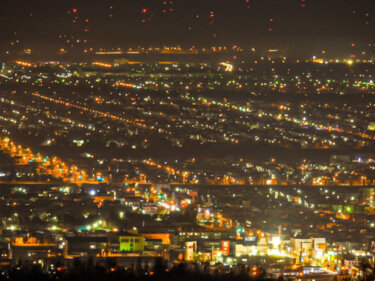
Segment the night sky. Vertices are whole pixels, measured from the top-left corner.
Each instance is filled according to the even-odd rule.
[[[155,46],[177,44],[187,47],[194,45],[198,47],[217,45],[230,45],[237,44],[244,47],[271,48],[291,48],[299,52],[324,49],[340,52],[348,50],[353,41],[358,45],[366,45],[375,40],[375,0],[369,0],[167,0],[41,0],[0,0],[0,44],[2,51],[13,48],[20,49],[28,47],[40,49],[62,48],[70,45],[66,41],[68,37],[80,40],[80,45],[76,48],[101,47],[111,48],[116,47]]]

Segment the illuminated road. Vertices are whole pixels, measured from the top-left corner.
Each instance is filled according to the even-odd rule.
[[[133,120],[118,116],[111,114],[110,113],[97,110],[90,108],[77,105],[70,102],[66,102],[58,99],[51,98],[47,96],[40,95],[39,93],[32,93],[33,96],[56,104],[60,104],[65,106],[74,108],[93,114],[97,115],[117,121],[124,122],[130,125],[145,129],[158,131],[158,128],[155,127],[151,127],[141,122],[144,122],[144,120],[139,120],[137,119]],[[164,130],[162,132],[167,134],[172,135],[172,132]]]

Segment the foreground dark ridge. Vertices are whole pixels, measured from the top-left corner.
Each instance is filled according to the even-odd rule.
[[[264,270],[259,270],[256,276],[251,276],[252,272],[250,267],[244,265],[236,274],[232,271],[226,271],[218,269],[212,272],[209,265],[199,268],[197,264],[188,265],[184,263],[173,264],[169,270],[160,258],[156,258],[154,267],[142,266],[138,263],[126,268],[118,266],[115,260],[107,259],[103,264],[94,264],[91,260],[86,263],[82,263],[78,260],[74,260],[70,266],[66,267],[59,263],[53,266],[51,270],[42,269],[41,265],[34,265],[20,264],[11,268],[8,272],[1,271],[0,280],[92,280],[123,280],[136,281],[141,280],[145,281],[162,280],[208,280],[213,281],[236,280],[241,281],[264,280],[277,280],[267,277]]]

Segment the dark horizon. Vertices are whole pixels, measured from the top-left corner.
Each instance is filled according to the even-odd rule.
[[[4,0],[0,14],[0,28],[1,34],[0,45],[3,51],[17,54],[21,50],[28,48],[42,53],[63,48],[72,49],[123,48],[141,46],[181,45],[185,47],[206,47],[216,45],[238,45],[245,48],[255,47],[261,49],[274,48],[287,49],[294,55],[308,55],[324,50],[333,57],[348,55],[352,49],[351,44],[355,43],[362,50],[372,41],[375,28],[375,5],[372,1],[334,0],[329,1],[293,0],[286,1],[262,0],[243,0],[227,1],[223,0],[189,1],[176,0],[167,2],[146,0],[140,1],[101,1],[95,0],[69,1],[28,1],[22,0],[16,1]],[[80,40],[80,42],[71,47],[72,40]],[[67,42],[69,36],[71,41]]]

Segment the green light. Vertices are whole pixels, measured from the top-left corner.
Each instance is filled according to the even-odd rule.
[[[240,228],[237,228],[237,234],[239,235],[244,232],[244,231],[242,227],[238,227]]]

